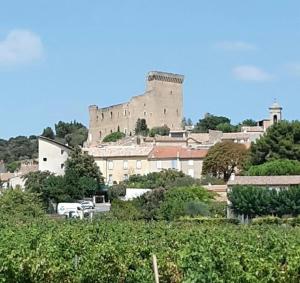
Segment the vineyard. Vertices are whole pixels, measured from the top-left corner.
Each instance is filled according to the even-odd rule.
[[[176,222],[171,223],[163,222],[149,222],[106,220],[99,220],[92,223],[84,221],[57,221],[45,219],[39,219],[30,222],[8,223],[4,222],[0,223],[0,282],[154,282],[151,258],[152,254],[157,255],[160,282],[294,282],[300,282],[300,228],[296,227],[268,225],[258,226],[245,226],[229,224],[207,224]]]

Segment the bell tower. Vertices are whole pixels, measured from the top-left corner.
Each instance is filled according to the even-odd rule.
[[[270,115],[270,119],[271,125],[275,124],[280,121],[282,120],[282,110],[283,108],[278,104],[276,100],[275,101],[272,105],[273,106],[269,107]]]

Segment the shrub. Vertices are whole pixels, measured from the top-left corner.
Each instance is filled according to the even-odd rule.
[[[295,186],[287,188],[276,189],[272,189],[264,187],[246,186],[235,186],[228,194],[228,198],[231,202],[231,207],[235,213],[239,214],[243,214],[252,218],[257,216],[261,216],[274,215],[280,217],[284,215],[289,215],[296,216],[300,214],[300,186]]]
[[[216,218],[220,217],[224,217],[225,218],[227,214],[227,204],[228,203],[224,202],[213,201],[209,203],[209,208],[210,216],[212,217],[216,217]]]
[[[193,217],[201,215],[202,216],[209,216],[210,214],[209,209],[209,205],[200,201],[196,201],[192,200],[194,201],[190,201],[185,204],[185,215],[187,215]]]
[[[199,212],[204,212],[204,208],[203,206],[200,208],[199,202],[205,203],[209,203],[213,198],[214,194],[201,187],[195,186],[189,187],[181,187],[168,190],[165,194],[165,199],[160,208],[160,213],[164,219],[169,220],[178,218],[187,214],[187,207],[188,203],[194,202],[198,202],[198,206]],[[196,210],[195,205],[195,212]]]
[[[120,197],[124,197],[126,194],[126,187],[124,183],[119,183],[121,184],[116,184],[110,187],[109,186],[108,192],[108,196],[110,200],[118,199]]]
[[[103,140],[103,142],[115,142],[125,137],[125,134],[121,132],[114,132],[106,136]]]
[[[137,220],[141,218],[141,214],[140,212],[134,204],[134,202],[132,201],[124,201],[116,199],[112,201],[110,214],[115,218],[119,220]]]
[[[276,160],[264,163],[264,164],[259,165],[251,166],[246,174],[246,175],[255,176],[264,176],[285,175],[299,175],[300,173],[300,162],[295,160],[289,160],[283,159],[285,160]]]
[[[217,218],[199,217],[195,217],[183,216],[185,217],[181,217],[176,221],[183,222],[189,222],[203,224],[221,225],[226,224],[233,224],[237,225],[240,223],[239,220],[235,219],[221,218]]]
[[[273,216],[268,216],[266,217],[258,217],[253,219],[251,223],[253,225],[261,225],[270,224],[274,224],[278,225],[283,223],[283,220],[281,218]]]
[[[156,135],[164,136],[168,136],[170,132],[170,128],[166,125],[165,125],[161,127],[155,127],[150,130],[149,135],[150,137],[154,137]]]

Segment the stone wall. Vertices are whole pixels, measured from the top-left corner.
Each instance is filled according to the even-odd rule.
[[[89,109],[90,121],[88,143],[91,146],[95,145],[107,135],[118,130],[128,135],[134,135],[134,131],[137,119],[142,118],[146,119],[147,124],[149,128],[166,125],[172,129],[177,129],[181,128],[181,123],[183,116],[183,103],[182,86],[184,78],[182,75],[158,72],[150,72],[147,77],[146,92],[142,95],[132,97],[130,101],[126,103],[115,105],[109,107],[101,108],[95,105],[90,106]]]

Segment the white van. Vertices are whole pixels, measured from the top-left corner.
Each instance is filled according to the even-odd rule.
[[[70,218],[78,218],[83,219],[84,213],[82,205],[79,203],[59,203],[57,207],[57,211],[59,215],[65,215]]]

